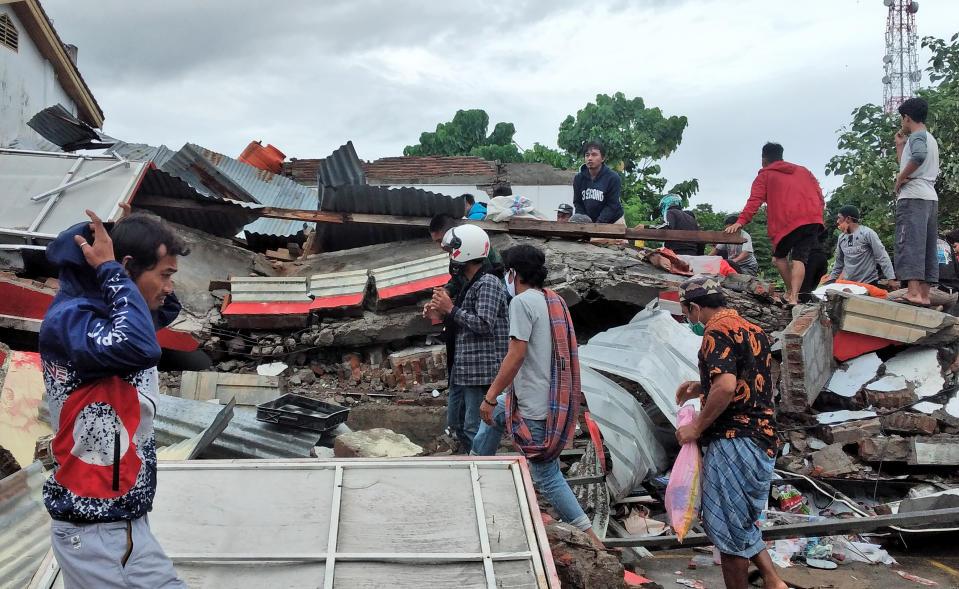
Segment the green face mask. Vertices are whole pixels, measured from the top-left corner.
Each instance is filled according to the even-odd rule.
[[[690,327],[693,332],[701,337],[704,333],[705,329],[705,325],[700,322],[695,323],[690,323]]]

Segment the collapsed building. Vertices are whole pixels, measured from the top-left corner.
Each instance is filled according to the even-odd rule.
[[[33,120],[46,139],[62,147],[109,143],[97,155],[0,149],[0,169],[6,197],[0,211],[0,340],[6,344],[0,442],[5,491],[0,516],[13,557],[0,563],[0,576],[55,586],[56,568],[36,527],[45,515],[37,499],[50,434],[35,337],[58,285],[43,248],[87,207],[105,219],[117,219],[123,203],[157,214],[176,226],[192,251],[180,260],[176,291],[185,308],[177,322],[160,332],[162,393],[155,426],[164,483],[152,522],[184,577],[214,585],[228,573],[190,543],[190,533],[163,523],[181,520],[270,535],[304,518],[303,533],[262,552],[243,550],[224,536],[216,559],[238,564],[248,585],[313,578],[358,583],[374,570],[414,584],[422,581],[415,565],[440,560],[456,584],[483,586],[505,578],[518,586],[545,587],[586,574],[574,566],[575,535],[553,525],[546,532],[524,463],[504,455],[488,463],[456,456],[456,442],[444,431],[448,360],[438,327],[422,316],[423,301],[448,279],[448,257],[427,239],[425,224],[433,214],[463,215],[462,198],[422,189],[430,183],[372,183],[351,142],[321,160],[251,165],[189,143],[178,150],[110,140],[58,108],[41,111]],[[953,526],[959,457],[959,399],[955,390],[959,327],[949,314],[839,292],[818,303],[787,310],[772,303],[772,285],[759,278],[733,274],[722,277],[732,307],[774,336],[780,360],[778,415],[786,445],[777,463],[782,479],[810,496],[825,492],[844,499],[858,525],[828,520],[821,535],[848,535],[890,526],[909,532],[933,521]],[[628,547],[637,572],[649,550],[677,545],[656,507],[675,452],[676,386],[698,377],[699,338],[681,321],[675,289],[691,268],[659,251],[626,243],[632,229],[515,221],[488,225],[495,249],[531,242],[545,251],[549,272],[546,284],[567,300],[580,342],[584,414],[575,444],[563,453],[567,478],[608,544]],[[430,526],[404,534],[385,497],[401,494],[405,507],[429,504],[441,487],[462,521],[416,511]],[[525,175],[493,165],[484,176],[459,160],[441,181],[487,193]],[[589,552],[590,573],[622,583],[622,563]],[[768,537],[791,538],[800,533],[776,505]],[[275,526],[216,515],[223,512],[248,513],[251,504],[264,508]],[[198,485],[210,493],[187,510],[168,498]],[[241,485],[255,494],[244,498],[218,494],[220,485]],[[281,508],[306,495],[323,499],[304,511]],[[392,487],[366,492],[377,467]],[[440,527],[453,535],[441,546],[430,540]],[[280,572],[259,570],[262,562],[287,562]],[[500,524],[476,525],[498,508]],[[248,462],[219,467],[209,459],[243,459]],[[364,514],[361,506],[382,503],[387,511]],[[322,413],[322,424],[306,424],[303,414]],[[423,542],[406,548],[399,539],[412,534]],[[368,529],[393,528],[376,542]],[[643,535],[638,524],[659,526],[657,534]],[[706,543],[702,534],[690,534],[685,545]],[[351,463],[351,457],[384,459],[380,462]],[[636,504],[648,505],[639,519]]]

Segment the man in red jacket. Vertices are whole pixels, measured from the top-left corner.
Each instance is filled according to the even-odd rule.
[[[767,204],[767,230],[774,248],[772,260],[782,277],[785,285],[787,303],[797,304],[800,287],[805,276],[805,266],[811,251],[817,246],[817,236],[823,228],[824,197],[818,181],[809,170],[801,166],[782,161],[783,147],[775,143],[766,143],[762,150],[762,167],[752,185],[750,196],[737,222],[724,229],[728,233],[736,233],[751,220],[762,204]],[[793,261],[791,270],[788,257]]]

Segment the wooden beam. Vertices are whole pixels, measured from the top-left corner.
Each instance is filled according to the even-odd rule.
[[[820,536],[858,534],[892,526],[907,527],[911,526],[935,524],[941,527],[949,527],[959,521],[959,507],[858,518],[839,518],[762,528],[762,540],[770,540],[803,537],[816,537]],[[692,533],[687,535],[681,544],[675,535],[643,537],[607,538],[602,542],[608,547],[627,547],[638,546],[663,549],[667,548],[701,546],[713,543],[704,534]]]
[[[744,243],[744,239],[738,234],[729,234],[719,231],[692,231],[642,228],[629,228],[623,225],[591,223],[574,223],[517,218],[504,223],[488,221],[469,221],[469,224],[478,226],[489,233],[505,233],[546,237],[585,238],[668,240],[713,243]],[[134,205],[149,208],[170,208],[216,212],[233,215],[246,214],[251,218],[261,217],[322,223],[403,226],[428,228],[431,218],[379,214],[349,213],[268,207],[245,209],[236,205],[213,202],[207,203],[145,194],[136,196]]]

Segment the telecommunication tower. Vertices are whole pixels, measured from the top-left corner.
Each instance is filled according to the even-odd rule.
[[[918,67],[917,36],[915,16],[919,8],[918,2],[913,0],[883,0],[884,5],[888,8],[887,24],[885,33],[886,51],[883,59],[884,73],[882,80],[884,88],[884,111],[893,115],[903,102],[914,95],[921,78],[921,72]]]

